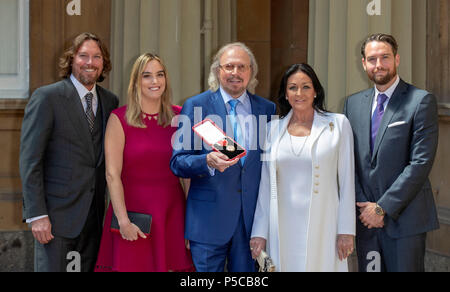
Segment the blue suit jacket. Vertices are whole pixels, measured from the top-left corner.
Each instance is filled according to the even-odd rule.
[[[390,237],[399,238],[415,235],[435,229],[439,227],[433,195],[428,177],[432,167],[438,143],[438,120],[436,99],[434,95],[419,89],[401,80],[391,98],[382,119],[372,154],[370,150],[371,116],[373,98],[375,93],[373,88],[350,96],[345,103],[344,113],[348,118],[354,131],[356,182],[356,202],[377,202],[386,211],[385,224],[386,231]],[[357,232],[360,237],[365,229],[359,222]]]
[[[256,203],[258,194],[261,171],[261,150],[259,141],[256,150],[249,150],[243,166],[238,163],[223,172],[215,171],[215,175],[211,177],[206,161],[207,154],[212,151],[210,147],[202,142],[192,131],[191,127],[206,118],[210,118],[227,133],[231,133],[230,126],[226,127],[227,121],[227,110],[219,90],[215,92],[207,91],[191,98],[186,101],[179,116],[179,128],[175,137],[173,155],[171,161],[171,168],[175,175],[186,178],[192,178],[188,196],[186,209],[185,234],[186,239],[202,243],[221,245],[229,241],[235,230],[242,209],[247,235],[250,237]],[[257,133],[253,140],[265,137],[265,129],[266,123],[260,121],[260,117],[268,121],[275,112],[275,104],[263,98],[248,93],[252,108],[252,115],[256,117],[256,125]]]

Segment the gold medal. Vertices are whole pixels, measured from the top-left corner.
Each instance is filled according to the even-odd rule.
[[[232,145],[228,145],[227,147],[226,145],[226,150],[231,152],[235,151],[235,147]]]

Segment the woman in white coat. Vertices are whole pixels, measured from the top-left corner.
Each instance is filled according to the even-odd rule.
[[[323,106],[325,97],[323,88],[313,69],[308,64],[295,64],[290,67],[283,77],[279,90],[280,120],[274,120],[269,124],[261,178],[259,195],[254,220],[250,244],[253,258],[257,257],[264,249],[272,259],[278,271],[348,271],[347,259],[354,249],[353,242],[355,231],[355,207],[353,137],[351,126],[344,115],[327,112]]]

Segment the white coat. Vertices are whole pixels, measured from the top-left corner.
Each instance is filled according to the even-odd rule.
[[[331,113],[321,114],[315,112],[314,119],[310,135],[311,145],[312,173],[304,174],[292,174],[292,179],[310,179],[312,183],[309,218],[304,219],[309,221],[307,239],[307,264],[305,271],[344,271],[348,270],[347,261],[339,261],[336,245],[337,234],[346,234],[355,235],[355,172],[354,167],[353,136],[350,124],[344,115]],[[269,125],[265,151],[262,157],[263,161],[261,181],[251,237],[261,237],[266,239],[266,250],[279,271],[280,263],[278,212],[283,212],[278,207],[277,165],[276,161],[280,140],[287,128],[293,112],[291,111],[284,119],[271,121]]]

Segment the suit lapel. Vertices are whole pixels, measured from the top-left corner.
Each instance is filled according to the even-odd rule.
[[[275,171],[277,168],[276,164],[278,151],[279,146],[281,139],[287,130],[288,125],[291,118],[293,114],[293,110],[291,109],[289,113],[282,119],[276,123],[272,124],[270,129],[268,129],[270,132],[271,141],[270,142],[270,161],[273,162],[274,168]]]
[[[315,111],[313,124],[311,130],[310,136],[311,150],[314,148],[312,147],[316,142],[320,136],[324,129],[325,129],[329,126],[330,127],[334,127],[338,126],[336,125],[331,126],[329,120],[324,116]]]
[[[84,109],[79,96],[72,82],[68,79],[64,79],[64,85],[62,101],[63,101],[66,112],[73,125],[76,132],[88,149],[89,153],[95,162],[95,157],[92,139],[86,118],[84,114]]]
[[[316,110],[314,114],[314,119],[310,135],[308,139],[310,139],[311,150],[313,149],[313,145],[317,142],[318,139],[325,129],[329,127],[337,127],[337,125],[330,126],[330,121],[325,115],[319,114]],[[287,116],[280,121],[281,125],[277,128],[269,129],[272,131],[271,135],[277,137],[273,139],[272,146],[272,152],[271,150],[272,155],[276,155],[278,150],[278,146],[284,134],[286,133],[289,122],[293,114],[293,110],[291,109]],[[272,156],[273,161],[276,161],[276,156]]]
[[[406,83],[401,80],[394,92],[387,106],[386,110],[383,115],[374,145],[372,157],[372,162],[375,158],[377,153],[386,131],[387,127],[392,119],[394,115],[397,111],[400,105],[404,99],[403,96],[407,89]]]
[[[97,167],[103,162],[104,158],[104,139],[106,130],[107,120],[107,114],[105,113],[109,112],[106,106],[107,106],[106,102],[107,100],[104,94],[103,88],[97,85],[97,93],[99,106],[101,106],[102,122],[102,137],[103,137],[101,145],[101,151],[100,156],[97,162]]]
[[[374,87],[364,93],[361,99],[359,125],[360,129],[358,132],[362,134],[361,148],[365,150],[367,155],[367,159],[369,159],[371,154],[370,152],[371,134],[371,126],[372,108],[373,100],[375,92]]]
[[[207,116],[213,120],[219,128],[221,128],[227,135],[231,135],[229,134],[226,116],[227,116],[227,111],[222,97],[219,90],[215,92],[211,92],[208,105],[206,105],[206,108],[202,108],[202,120],[206,118]]]
[[[250,149],[247,150],[247,154],[243,167],[250,164],[251,161],[256,158],[259,158],[260,150],[259,152],[260,147],[258,147],[258,144],[260,140],[260,130],[259,132],[260,126],[259,115],[263,113],[263,107],[258,101],[251,93],[247,92],[248,95],[250,100],[252,112],[251,115],[252,115],[257,118],[256,119],[256,124],[253,125],[253,129],[252,138],[249,142],[250,142]],[[256,148],[255,148],[251,146],[256,146]]]

